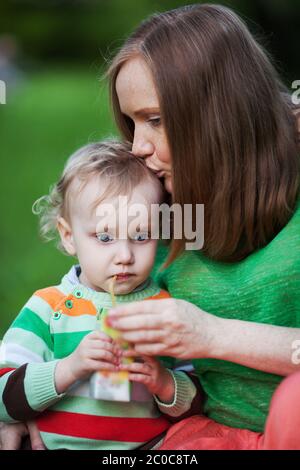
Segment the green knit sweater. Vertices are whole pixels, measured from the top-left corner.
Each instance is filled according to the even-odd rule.
[[[162,245],[159,249],[154,274],[157,282],[170,293],[172,297],[183,299],[196,305],[203,310],[222,318],[233,319],[290,327],[300,327],[300,206],[288,223],[266,247],[255,252],[242,261],[230,264],[212,261],[198,251],[187,251],[166,269],[160,272],[156,270],[165,258],[168,249]],[[263,431],[272,395],[283,377],[242,366],[236,363],[214,359],[195,359],[194,365],[206,395],[204,412],[209,418],[229,426],[243,428],[259,432]],[[291,357],[293,351],[291,345]]]

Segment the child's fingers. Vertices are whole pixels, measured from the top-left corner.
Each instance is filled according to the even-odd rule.
[[[152,373],[152,369],[148,364],[144,363],[136,362],[132,362],[134,363],[124,364],[120,364],[119,366],[119,370],[122,370],[134,373],[149,375]]]
[[[151,382],[151,377],[148,375],[141,374],[129,373],[128,377],[129,381],[142,383],[145,385],[149,385]]]
[[[121,355],[119,353],[119,348],[113,343],[106,342],[101,340],[96,342],[94,341],[88,344],[88,349],[97,351],[104,350],[109,351],[115,355],[117,356]]]
[[[90,360],[89,365],[89,370],[92,371],[98,371],[103,370],[116,372],[119,370],[117,366],[112,363],[99,360]]]
[[[129,349],[127,350],[122,350],[122,356],[125,357],[133,357],[131,358],[137,357],[141,357],[141,354],[137,352],[133,349]]]
[[[111,343],[113,342],[112,338],[111,338],[107,335],[104,333],[100,331],[95,330],[88,334],[87,337],[92,340],[99,340],[105,341]]]
[[[93,349],[88,353],[88,357],[91,359],[99,361],[99,360],[111,363],[117,365],[119,364],[119,358],[114,354],[112,352],[105,349]]]

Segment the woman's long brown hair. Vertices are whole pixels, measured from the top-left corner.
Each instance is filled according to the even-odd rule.
[[[172,157],[173,202],[184,204],[205,204],[205,238],[203,251],[210,258],[226,262],[234,262],[242,259],[257,249],[264,246],[287,224],[295,209],[299,191],[299,152],[296,119],[290,98],[267,54],[250,33],[243,21],[231,10],[223,6],[202,4],[188,6],[150,17],[130,37],[113,60],[109,69],[112,103],[117,123],[124,137],[132,143],[134,135],[134,124],[121,113],[115,86],[116,79],[122,65],[133,57],[140,56],[147,64],[151,70],[159,99],[162,117]],[[184,240],[173,240],[168,265],[184,250]]]

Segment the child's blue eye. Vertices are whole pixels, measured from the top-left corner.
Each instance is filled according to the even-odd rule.
[[[107,243],[113,241],[113,237],[109,234],[105,232],[104,233],[100,233],[96,234],[96,238],[100,241],[104,243]]]
[[[148,232],[138,232],[138,234],[137,232],[135,236],[134,234],[133,240],[138,242],[142,242],[149,239],[149,235]]]

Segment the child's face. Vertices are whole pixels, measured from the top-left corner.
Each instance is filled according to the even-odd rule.
[[[69,254],[77,256],[82,270],[80,280],[85,285],[99,291],[108,291],[113,277],[117,276],[114,289],[116,294],[125,294],[130,292],[147,279],[151,271],[155,256],[157,241],[147,237],[150,231],[150,220],[147,216],[151,214],[151,204],[159,203],[157,191],[151,182],[142,182],[133,192],[131,197],[127,197],[127,210],[123,205],[121,210],[122,220],[120,220],[118,209],[120,199],[118,197],[104,200],[96,208],[92,206],[99,197],[99,182],[98,178],[92,178],[80,193],[73,192],[70,197],[69,212],[69,223],[64,219],[60,220],[58,228],[65,248]],[[137,203],[145,206],[145,213],[140,216],[137,223],[132,223],[134,216],[128,220],[127,213]],[[135,230],[138,223],[140,231]]]

